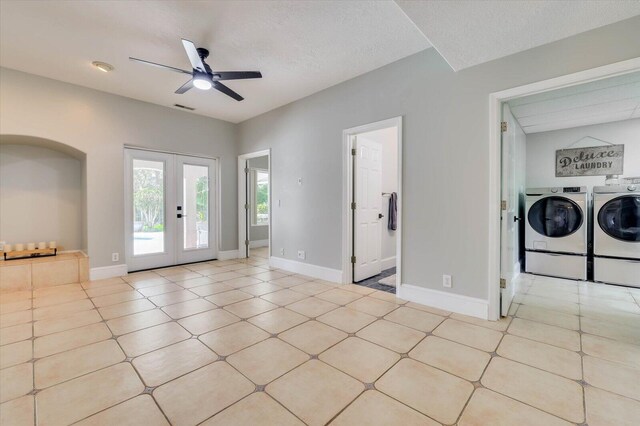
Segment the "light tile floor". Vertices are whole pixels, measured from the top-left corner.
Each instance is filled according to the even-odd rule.
[[[494,323],[401,301],[379,290],[350,285],[342,286],[270,268],[256,249],[251,259],[216,261],[132,274],[127,277],[0,294],[0,424],[5,425],[168,425],[324,425],[438,425],[638,425],[640,413],[640,290],[527,275],[519,277],[517,294],[508,317]]]

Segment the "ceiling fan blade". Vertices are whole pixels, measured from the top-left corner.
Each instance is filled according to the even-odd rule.
[[[219,80],[232,80],[247,79],[262,78],[262,74],[258,71],[224,71],[220,72],[216,71],[217,72],[213,72],[213,78]]]
[[[237,93],[230,89],[230,88],[219,82],[214,80],[213,83],[213,88],[214,88],[238,101],[242,101],[244,98]]]
[[[129,58],[130,60],[144,64],[149,65],[156,67],[167,69],[180,73],[188,74],[190,75],[193,73],[190,71],[188,71],[169,66],[164,65],[136,58],[130,57]]]
[[[188,81],[174,92],[177,94],[182,94],[194,87],[193,84],[193,79],[192,79]]]
[[[208,72],[207,71],[197,51],[196,47],[193,42],[182,38],[182,42],[193,68],[205,73]]]

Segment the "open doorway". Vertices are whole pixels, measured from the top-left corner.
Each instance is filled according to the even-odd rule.
[[[640,162],[640,143],[636,137],[640,132],[640,63],[622,63],[516,89],[493,95],[492,112],[501,117],[498,125],[500,142],[499,159],[500,216],[499,273],[500,290],[490,302],[499,309],[500,316],[518,316],[521,309],[528,317],[543,310],[548,318],[557,310],[575,316],[574,321],[596,305],[609,316],[616,316],[594,298],[594,294],[634,302],[627,288],[640,288]]]
[[[397,289],[400,284],[401,244],[401,117],[390,119],[346,130],[343,132],[345,149],[344,155],[343,254],[343,282],[352,283],[397,294]]]
[[[238,191],[239,211],[239,258],[255,258],[263,262],[267,262],[270,256],[271,194],[270,150],[265,150],[238,156],[238,177],[239,187]]]

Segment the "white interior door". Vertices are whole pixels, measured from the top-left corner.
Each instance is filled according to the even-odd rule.
[[[382,149],[381,144],[359,137],[353,137],[353,146],[355,150],[353,171],[354,170],[353,198],[355,205],[353,218],[354,246],[353,252],[355,257],[354,268],[354,281],[360,281],[381,273],[381,214],[380,209],[381,187]]]
[[[177,263],[183,263],[196,262],[215,258],[217,254],[216,239],[216,189],[216,160],[212,159],[175,155],[177,179],[176,192],[176,216],[178,220],[177,229]]]
[[[517,213],[518,213],[518,189],[516,183],[516,143],[515,138],[516,132],[519,127],[508,106],[505,102],[503,106],[503,120],[506,124],[506,129],[502,133],[502,137],[501,202],[501,315],[506,317],[515,291],[514,281],[519,272],[517,268],[519,257]]]
[[[216,196],[216,185],[217,167],[216,160],[141,150],[125,149],[125,255],[129,271],[141,270],[210,259],[217,257]]]

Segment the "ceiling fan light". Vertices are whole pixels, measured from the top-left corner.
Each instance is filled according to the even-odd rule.
[[[194,78],[193,83],[194,87],[201,90],[207,90],[211,89],[212,85],[211,81],[207,79],[203,78],[199,77],[201,78]]]

